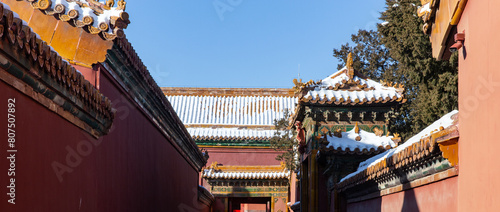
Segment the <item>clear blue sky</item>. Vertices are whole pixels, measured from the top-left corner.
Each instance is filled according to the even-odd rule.
[[[306,81],[321,79],[336,71],[337,61],[332,55],[333,48],[338,48],[343,44],[350,41],[350,36],[359,29],[376,29],[376,23],[381,23],[378,18],[385,7],[385,0],[328,0],[308,1],[286,0],[154,0],[145,1],[128,0],[126,10],[130,15],[131,23],[125,31],[126,35],[159,86],[184,87],[266,87],[286,88],[293,87],[292,79],[297,77],[300,63],[300,77]]]

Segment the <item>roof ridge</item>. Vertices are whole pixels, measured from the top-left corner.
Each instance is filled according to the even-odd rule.
[[[218,96],[222,97],[229,96],[238,96],[245,97],[243,96],[270,97],[294,97],[293,89],[287,88],[214,88],[204,87],[200,88],[196,87],[162,87],[161,89],[165,95],[170,96]]]

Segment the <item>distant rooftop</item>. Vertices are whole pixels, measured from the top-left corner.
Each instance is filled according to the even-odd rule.
[[[292,112],[297,102],[297,98],[293,96],[293,90],[289,89],[265,88],[175,88],[170,87],[161,89],[171,103],[174,109],[195,140],[228,141],[241,141],[245,140],[260,141],[270,140],[274,133],[274,121],[283,118],[285,108]]]

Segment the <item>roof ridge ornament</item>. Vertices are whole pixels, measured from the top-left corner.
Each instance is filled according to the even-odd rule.
[[[349,82],[352,82],[354,77],[354,72],[353,63],[352,52],[350,52],[347,57],[346,64],[347,71],[347,75],[349,79]]]
[[[117,3],[117,9],[120,10],[125,10],[126,6],[126,2],[123,0],[119,0]]]
[[[217,161],[213,162],[212,163],[208,168],[209,169],[218,170],[218,167],[219,165]]]
[[[107,0],[105,5],[108,7],[110,7],[110,8],[114,6],[115,2],[114,0]]]
[[[293,79],[293,82],[295,86],[293,87],[294,93],[294,94],[298,94],[302,92],[302,90],[306,87],[306,83],[304,83],[303,84],[302,79],[296,80],[298,79]]]

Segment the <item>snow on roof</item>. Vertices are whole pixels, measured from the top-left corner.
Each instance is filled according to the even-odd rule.
[[[185,125],[195,124],[216,125],[265,125],[274,126],[274,120],[283,118],[283,111],[287,109],[292,111],[297,101],[295,97],[269,96],[167,96],[168,100],[171,102],[173,107]]]
[[[288,94],[274,92],[276,89],[253,89],[251,95],[243,89],[226,89],[206,88],[199,88],[195,89],[187,88],[182,90],[194,91],[191,93],[179,93],[180,88],[173,92],[171,88],[162,88],[177,114],[195,140],[266,140],[271,138],[274,134],[274,121],[283,118],[285,108],[292,112],[298,99]]]
[[[112,40],[117,37],[124,37],[123,29],[130,23],[128,13],[124,12],[126,3],[124,0],[116,1],[116,7],[112,7],[115,5],[115,1],[101,2],[93,0],[48,0],[48,2],[37,2],[30,4],[35,8],[44,11],[45,14],[57,16],[60,20],[67,21],[72,21],[74,26],[79,27],[86,27],[90,33],[95,34],[101,33],[103,37],[108,40]]]
[[[386,159],[402,151],[411,146],[415,143],[419,142],[422,138],[430,136],[434,132],[444,128],[450,127],[455,121],[452,117],[459,112],[457,110],[453,110],[436,121],[417,134],[406,141],[406,142],[395,148],[382,153],[370,158],[365,161],[361,162],[356,172],[354,172],[348,175],[339,181],[341,182],[352,177],[369,168],[370,167],[375,165],[381,161]]]
[[[351,130],[346,132],[341,132],[341,137],[331,136],[326,136],[328,143],[325,148],[335,149],[341,151],[355,151],[362,152],[365,150],[370,152],[378,151],[380,149],[384,150],[389,149],[397,145],[393,140],[394,136],[378,136],[374,133],[369,132],[359,129],[358,133],[356,133],[356,127]]]
[[[224,166],[214,161],[208,168],[203,170],[202,177],[208,179],[281,179],[288,178],[290,174],[290,171],[286,169],[283,163],[278,166]]]
[[[329,76],[309,88],[306,94],[300,99],[305,102],[325,104],[339,103],[363,104],[392,102],[394,101],[398,102],[403,101],[402,87],[397,88],[383,85],[370,79],[365,78],[358,74],[355,74],[351,79],[348,73],[348,68],[345,67]]]
[[[289,176],[289,171],[254,171],[247,171],[249,172],[241,171],[237,171],[219,172],[215,171],[212,169],[205,169],[202,176],[203,178],[212,179],[277,179],[288,178]]]
[[[188,127],[187,129],[190,134],[194,140],[260,140],[268,140],[274,136],[275,130],[249,128],[251,129],[231,128],[192,128]]]

